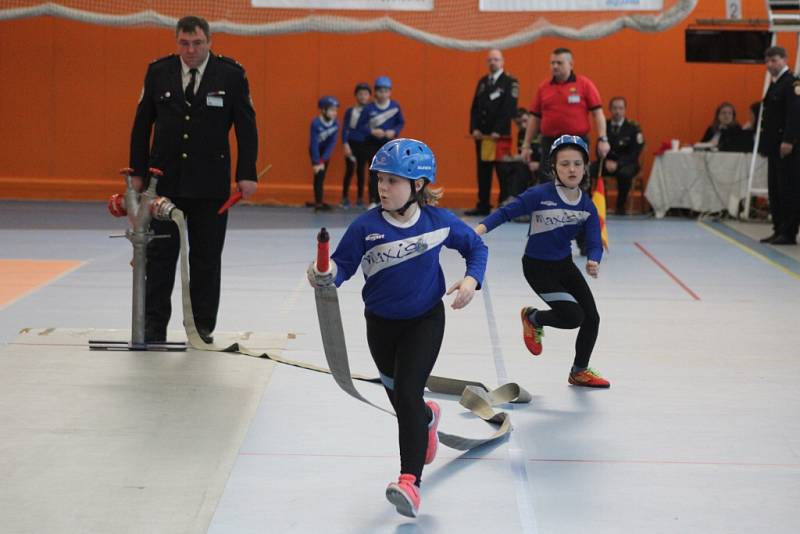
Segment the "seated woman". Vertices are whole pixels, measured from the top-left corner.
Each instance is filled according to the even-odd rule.
[[[742,128],[736,120],[736,112],[734,106],[728,102],[723,102],[717,107],[714,120],[711,126],[709,126],[700,142],[703,143],[709,143],[713,149],[715,148],[720,151],[735,152],[751,150],[752,146],[749,149],[745,147],[743,141],[746,136],[743,132]]]

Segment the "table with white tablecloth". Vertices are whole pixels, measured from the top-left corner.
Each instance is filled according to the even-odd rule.
[[[696,151],[697,152],[667,151],[655,158],[645,193],[646,198],[654,210],[656,217],[662,218],[670,208],[684,208],[699,212],[715,212],[728,211],[733,215],[737,215],[740,201],[746,198],[748,190],[748,178],[752,155],[747,153]],[[754,189],[766,190],[767,178],[767,159],[757,156],[753,185]]]

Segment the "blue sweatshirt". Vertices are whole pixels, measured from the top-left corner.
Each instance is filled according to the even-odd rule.
[[[319,115],[311,122],[310,133],[310,142],[309,149],[312,165],[328,161],[336,142],[336,135],[339,127],[338,122],[334,119],[330,121],[324,121]]]
[[[562,195],[561,188],[551,182],[527,189],[514,201],[496,210],[482,221],[488,231],[521,215],[530,214],[531,218],[525,255],[535,259],[550,260],[560,260],[571,256],[571,242],[576,236],[581,228],[585,228],[587,258],[600,263],[603,251],[600,233],[600,223],[596,208],[590,198],[581,191],[579,199],[575,202],[568,201]]]
[[[466,274],[482,283],[488,256],[488,248],[474,231],[448,210],[427,206],[418,210],[408,222],[401,224],[377,207],[362,214],[349,226],[331,257],[337,265],[336,287],[351,278],[360,265],[366,281],[362,293],[366,310],[386,319],[407,319],[417,317],[430,310],[443,296],[446,290],[443,272],[439,263],[439,256],[442,246],[457,250],[466,260]]]
[[[351,141],[356,142],[362,142],[367,138],[364,132],[357,129],[359,120],[365,106],[354,106],[347,109],[344,115],[341,139],[343,144]]]
[[[370,134],[372,129],[395,130],[395,138],[399,137],[405,122],[401,109],[396,101],[390,100],[385,108],[380,108],[376,102],[371,102],[365,106],[360,116],[357,129],[368,139],[383,142],[389,141],[385,138],[377,139]]]

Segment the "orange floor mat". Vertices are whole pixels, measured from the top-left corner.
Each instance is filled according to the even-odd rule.
[[[0,259],[0,310],[39,288],[53,281],[78,267],[84,262],[75,260],[41,260],[19,259]]]

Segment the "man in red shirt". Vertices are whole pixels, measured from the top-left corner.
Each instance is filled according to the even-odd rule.
[[[597,151],[601,158],[605,157],[610,149],[606,132],[606,122],[603,110],[603,103],[598,90],[589,78],[574,73],[572,52],[566,48],[556,48],[551,55],[550,62],[552,78],[544,80],[540,85],[530,107],[533,118],[526,133],[522,148],[523,159],[528,163],[531,159],[530,141],[541,132],[541,175],[545,180],[550,174],[550,162],[548,156],[553,141],[562,135],[567,134],[580,136],[588,143],[588,136],[591,129],[589,118],[591,113],[598,139]]]

